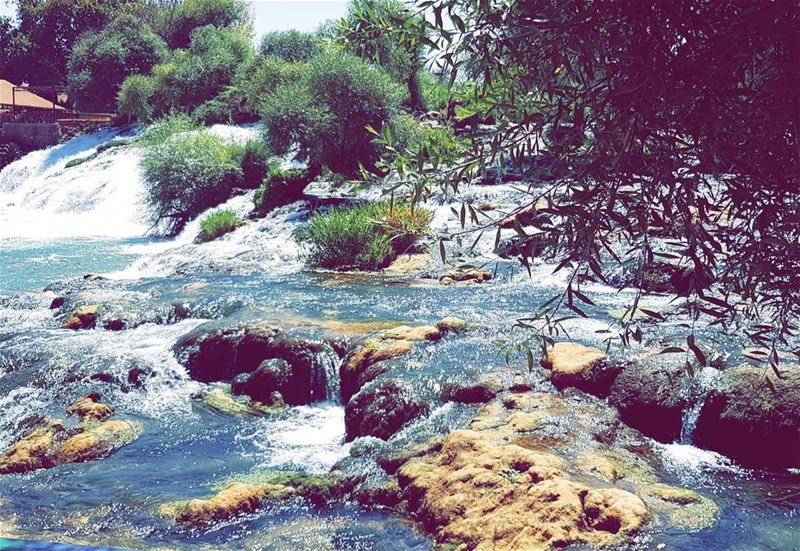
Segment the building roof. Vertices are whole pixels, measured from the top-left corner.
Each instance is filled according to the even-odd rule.
[[[54,104],[50,101],[27,90],[17,90],[13,92],[15,85],[9,81],[0,79],[0,105],[10,105],[14,104],[19,107],[26,108],[57,110],[62,111],[66,109],[58,104]]]

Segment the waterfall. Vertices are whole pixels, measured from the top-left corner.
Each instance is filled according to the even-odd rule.
[[[683,412],[681,429],[680,444],[684,444],[691,445],[694,430],[701,411],[708,393],[713,389],[719,376],[719,372],[716,368],[706,367],[701,370],[697,375],[695,379],[696,384],[693,393],[695,398],[692,405]]]
[[[139,152],[133,147],[97,148],[114,140],[123,140],[134,132],[133,127],[104,130],[79,137],[53,147],[29,153],[4,168],[0,174],[0,217],[4,222],[0,228],[0,238],[46,239],[72,237],[140,237],[147,229],[142,201],[143,189],[138,166]]]

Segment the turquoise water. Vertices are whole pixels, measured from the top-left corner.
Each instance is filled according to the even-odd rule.
[[[17,551],[83,551],[91,549],[95,551],[119,551],[118,549],[112,548],[92,548],[84,546],[65,544],[47,542],[27,541],[0,538],[0,550]]]
[[[121,269],[128,265],[136,256],[130,247],[150,243],[149,239],[118,239],[70,238],[41,241],[22,239],[0,239],[0,295],[5,294],[40,289],[56,281],[82,276],[88,273],[108,272]]]

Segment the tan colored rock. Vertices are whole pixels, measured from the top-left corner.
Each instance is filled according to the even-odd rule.
[[[436,327],[443,335],[448,334],[458,334],[466,332],[468,329],[468,325],[466,321],[456,317],[448,316],[436,323]]]
[[[610,387],[621,370],[621,366],[613,365],[607,361],[605,353],[598,349],[571,342],[561,342],[547,348],[545,356],[540,362],[543,367],[550,370],[550,381],[559,389],[574,387],[602,397],[607,396]]]
[[[132,421],[108,420],[100,423],[86,430],[67,439],[53,454],[54,464],[74,463],[94,460],[106,456],[120,448],[136,440],[141,434],[141,425]]]
[[[58,442],[59,438],[65,433],[66,429],[61,420],[49,420],[40,426],[34,429],[20,439],[0,456],[0,474],[24,473],[38,469],[52,467],[52,462],[49,456],[50,451]]]
[[[487,201],[479,206],[477,210],[484,211],[488,211],[497,210],[501,208],[501,206],[499,203],[491,201]]]
[[[391,339],[415,342],[438,340],[442,335],[439,329],[433,326],[427,326],[411,327],[406,325],[402,325],[383,332],[380,337],[382,339]]]
[[[412,459],[399,468],[398,479],[418,515],[435,535],[438,542],[453,544],[476,550],[521,550],[559,548],[574,543],[602,546],[617,542],[622,536],[631,534],[641,529],[650,517],[646,506],[636,495],[621,490],[590,488],[566,479],[563,460],[552,454],[534,451],[512,444],[496,443],[488,434],[472,431],[454,431],[446,439],[440,452],[435,455]]]
[[[294,496],[297,492],[292,488],[280,485],[251,485],[240,483],[233,483],[209,499],[195,499],[185,503],[177,515],[176,522],[184,526],[194,528],[201,528],[242,515],[251,513],[260,508],[265,499],[284,499]]]
[[[72,316],[64,323],[63,328],[72,330],[87,329],[95,328],[98,313],[100,308],[99,305],[86,305],[78,308]]]
[[[420,272],[433,266],[434,262],[429,254],[407,254],[398,257],[387,267],[382,271],[389,275],[406,275]]]
[[[375,378],[380,373],[368,373],[369,369],[381,362],[404,355],[411,351],[413,344],[407,340],[382,340],[378,338],[371,338],[365,340],[358,349],[349,355],[340,368],[342,396],[345,402],[367,382]]]
[[[482,283],[492,279],[492,273],[486,270],[478,268],[472,268],[468,269],[460,269],[448,272],[439,278],[439,282],[444,285],[448,285],[455,282],[466,283]]]
[[[101,396],[96,393],[90,393],[80,398],[67,408],[67,414],[78,416],[83,420],[99,421],[113,415],[113,408],[100,402]]]

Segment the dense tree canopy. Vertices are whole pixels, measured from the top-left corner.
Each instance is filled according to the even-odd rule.
[[[261,42],[260,49],[260,53],[265,56],[270,56],[277,57],[289,62],[307,61],[322,51],[322,47],[319,43],[320,39],[316,35],[293,30],[286,31],[276,31],[265,34]]]
[[[750,321],[743,328],[753,341],[772,350],[787,345],[800,311],[800,165],[799,10],[790,2],[681,0],[676,2],[533,0],[522,2],[433,0],[417,2],[428,17],[410,31],[388,22],[384,30],[432,37],[437,62],[457,79],[475,78],[482,111],[462,114],[496,122],[492,127],[475,127],[472,153],[445,181],[450,186],[494,166],[514,165],[522,172],[546,163],[562,169],[549,185],[532,194],[531,205],[540,205],[533,219],[534,235],[517,224],[524,250],[535,251],[543,241],[550,244],[549,254],[572,273],[566,293],[543,308],[535,318],[552,331],[562,306],[581,316],[582,284],[606,279],[610,265],[618,264],[630,272],[638,288],[658,260],[684,267],[681,292],[688,297],[684,307],[695,320],[704,315],[723,324]],[[687,345],[701,363],[705,360],[690,334]],[[641,337],[639,331],[622,331],[622,338]]]
[[[70,94],[77,109],[84,111],[114,111],[116,107],[116,97],[123,80],[129,75],[149,72],[154,65],[164,60],[167,55],[165,42],[146,26],[142,25],[133,16],[121,16],[100,31],[85,33],[75,45],[70,57],[68,81]]]

